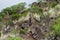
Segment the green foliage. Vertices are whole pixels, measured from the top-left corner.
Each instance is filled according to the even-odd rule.
[[[18,21],[19,17],[21,17],[20,11],[23,11],[25,8],[26,3],[24,2],[25,3],[20,3],[16,5],[14,5],[10,7],[8,7],[6,8],[1,11],[2,12],[6,15],[9,15],[10,19],[13,20],[17,19]],[[0,19],[2,19],[2,15],[1,17],[2,13],[1,12]]]
[[[53,8],[59,3],[56,2],[49,2],[48,6]]]
[[[31,7],[26,10],[24,9],[27,9],[25,7],[26,3],[19,3],[19,4],[11,6],[12,7],[8,7],[4,9],[0,12],[0,20],[4,18],[3,17],[7,15],[8,14],[10,18],[8,21],[9,26],[11,24],[13,24],[13,21],[16,20],[17,20],[21,17],[26,17],[29,11],[30,12],[36,13],[37,17],[36,15],[36,19],[39,19],[40,18],[41,14],[42,12],[43,14],[43,9],[38,6],[33,5],[29,6]],[[60,35],[60,18],[58,18],[56,22],[51,26],[51,29],[53,29],[55,35]],[[20,35],[22,33],[23,34],[27,34],[28,33],[28,29],[27,28],[18,30],[13,30],[10,32],[15,34],[20,32]],[[44,6],[49,7],[50,7],[54,8],[54,6],[57,10],[60,9],[55,7],[57,4],[57,2],[50,2],[46,4],[42,3],[42,6],[46,7]],[[22,39],[18,37],[14,37],[14,38],[11,37],[6,40],[22,40]],[[44,2],[44,0],[37,0],[40,2]],[[2,24],[0,24],[0,28],[2,28]],[[22,14],[21,11],[22,11],[24,10],[26,11],[22,12]],[[38,5],[38,4],[37,3],[37,5]],[[34,15],[35,15],[35,14],[34,13]],[[39,16],[38,17],[38,15],[39,15]],[[47,17],[48,17],[48,16],[47,15]],[[39,21],[40,21],[41,20],[39,20]],[[0,34],[1,34],[1,33],[0,32]]]
[[[8,7],[2,10],[2,12],[6,14],[12,14],[12,11],[10,7]]]
[[[20,15],[18,14],[12,14],[11,17],[12,21],[13,20],[17,19],[17,21]]]
[[[60,11],[60,5],[59,4],[54,7],[54,8],[56,11]]]
[[[26,3],[24,2],[25,3],[20,3],[17,5],[15,5],[11,7],[14,14],[19,12],[24,9],[25,9],[25,7]]]
[[[20,13],[20,17],[26,17],[28,13],[29,12],[25,12],[21,14]]]
[[[0,31],[0,35],[1,37],[1,33]]]
[[[60,16],[56,21],[51,27],[54,32],[54,34],[60,36]]]
[[[0,22],[2,20],[5,14],[1,12],[0,13]]]
[[[17,34],[18,32],[19,34],[19,30],[12,30],[11,33]]]
[[[13,21],[10,19],[8,22],[9,25],[13,25]]]
[[[2,28],[2,24],[0,24],[0,28]]]
[[[22,40],[22,38],[20,37],[9,37],[5,40]]]
[[[24,9],[25,9],[25,7],[26,3],[24,2],[25,3],[20,3],[16,5],[14,5],[10,7],[8,7],[2,10],[2,13],[3,11],[6,15],[7,13],[11,15],[11,14],[15,14]]]
[[[41,8],[37,6],[33,5],[31,5],[30,11],[33,11],[35,13],[39,13],[39,14],[43,12]]]
[[[45,0],[36,0],[39,2],[45,2]]]
[[[2,29],[3,25],[2,21],[1,23],[0,21],[0,31]]]
[[[28,33],[28,29],[26,27],[25,29],[21,29],[20,32],[20,34],[27,34]]]

